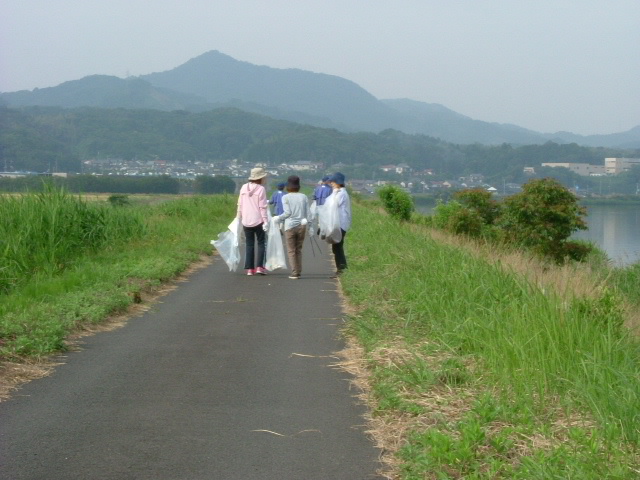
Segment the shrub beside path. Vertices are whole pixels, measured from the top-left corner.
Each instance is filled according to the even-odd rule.
[[[377,478],[379,452],[365,433],[364,406],[358,404],[348,374],[332,366],[338,361],[334,354],[342,348],[340,333],[342,311],[327,247],[314,257],[307,241],[301,280],[291,280],[283,269],[266,276],[247,277],[240,272],[231,273],[220,259],[193,274],[143,314],[127,322],[122,328],[83,338],[79,351],[68,353],[50,376],[27,383],[0,405],[0,477],[15,479],[272,479],[370,479]]]

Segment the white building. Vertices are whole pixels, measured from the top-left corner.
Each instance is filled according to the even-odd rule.
[[[289,168],[292,170],[305,171],[317,171],[322,168],[322,164],[317,162],[305,161],[299,161],[295,163],[289,164]]]
[[[605,165],[595,165],[583,163],[573,163],[560,162],[556,163],[542,163],[541,166],[554,168],[561,167],[566,168],[575,173],[582,176],[603,175],[607,173]]]
[[[605,158],[605,165],[606,173],[616,175],[630,170],[634,166],[640,166],[640,158]]]

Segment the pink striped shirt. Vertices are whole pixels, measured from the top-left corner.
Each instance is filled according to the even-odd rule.
[[[265,187],[259,184],[248,182],[241,187],[238,202],[238,208],[237,212],[241,219],[242,224],[247,227],[251,227],[268,222],[267,213],[267,204],[266,191]]]

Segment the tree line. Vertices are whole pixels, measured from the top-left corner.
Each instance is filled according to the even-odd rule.
[[[477,173],[506,182],[522,182],[526,180],[523,173],[523,166],[539,167],[541,162],[559,162],[602,163],[605,157],[639,157],[640,150],[583,147],[576,144],[512,145],[458,145],[423,135],[411,135],[389,129],[378,133],[348,133],[289,122],[229,108],[200,112],[86,108],[68,109],[53,107],[26,107],[19,110],[0,106],[0,169],[45,172],[57,171],[80,172],[82,160],[109,157],[130,160],[206,161],[213,162],[235,158],[255,163],[264,162],[270,165],[306,160],[322,162],[326,165],[342,164],[353,177],[370,178],[380,165],[406,163],[415,170],[431,169],[442,179]],[[576,180],[572,176],[565,181]]]

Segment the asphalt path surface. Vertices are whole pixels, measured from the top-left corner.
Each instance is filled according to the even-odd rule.
[[[333,270],[329,247],[322,245],[323,254],[312,253],[307,240],[301,280],[288,279],[288,271],[279,270],[266,276],[247,277],[242,271],[230,272],[218,256],[212,265],[197,271],[143,314],[129,320],[124,327],[84,338],[79,351],[68,353],[50,376],[26,384],[0,405],[0,479],[59,479],[323,479],[376,479],[379,452],[364,432],[364,407],[358,403],[348,374],[334,367],[335,353],[342,348],[339,331],[342,324],[342,312],[335,280],[328,278]]]

